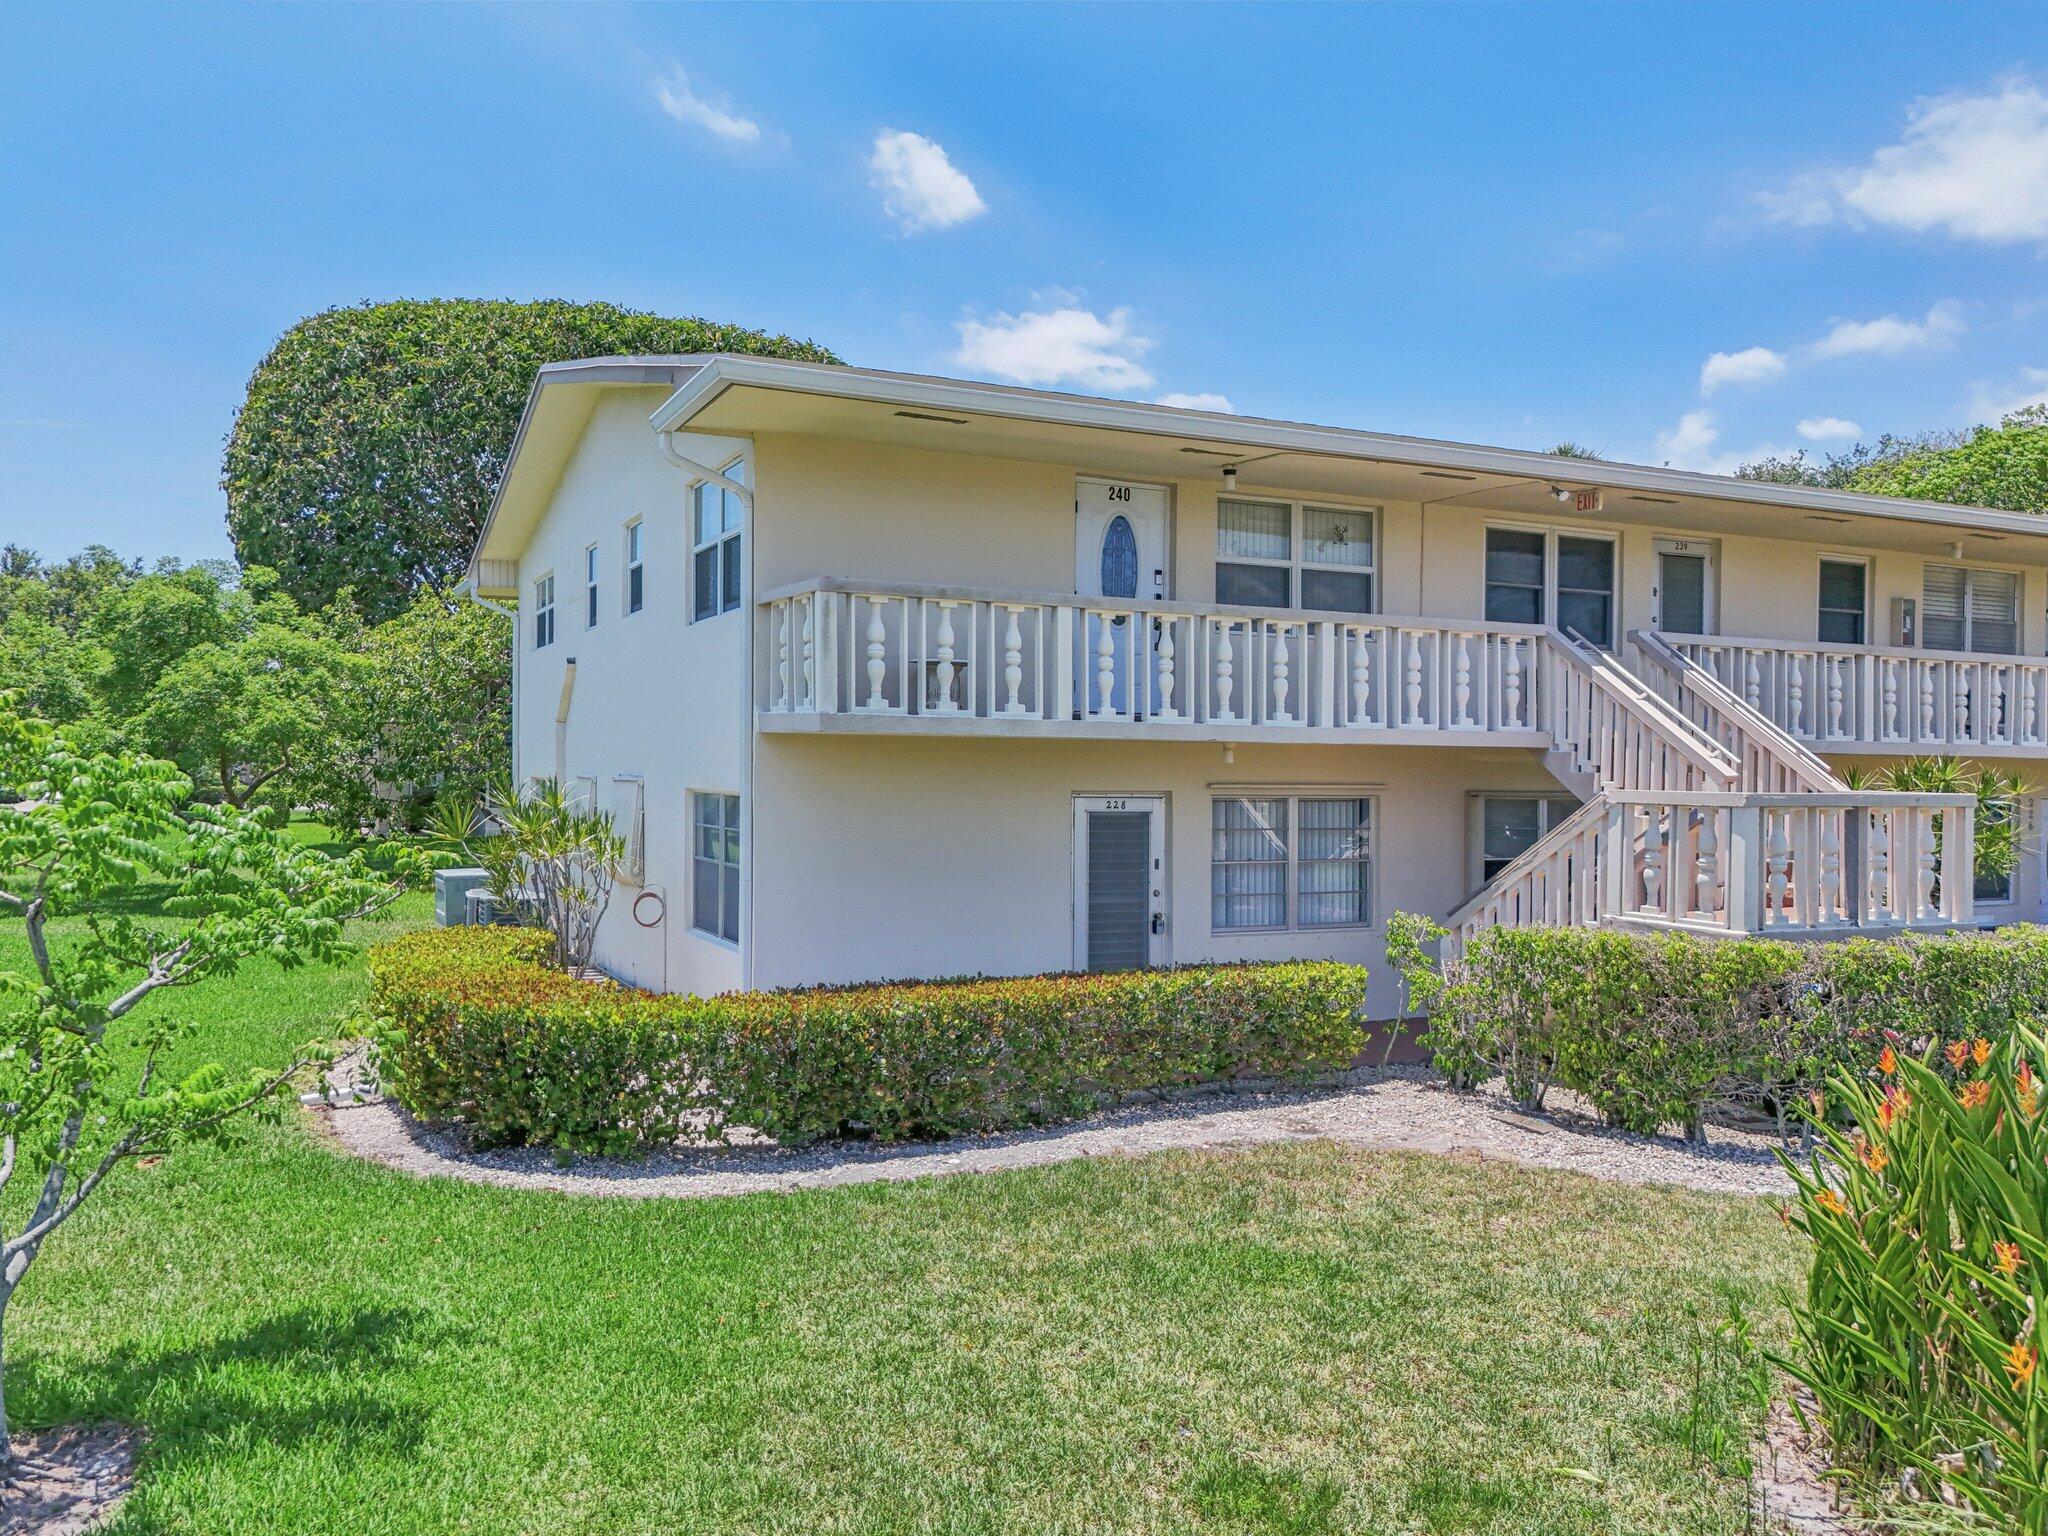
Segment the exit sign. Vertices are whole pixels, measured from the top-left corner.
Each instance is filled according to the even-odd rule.
[[[1599,513],[1603,507],[1602,492],[1597,489],[1579,489],[1572,493],[1573,510],[1578,513]]]

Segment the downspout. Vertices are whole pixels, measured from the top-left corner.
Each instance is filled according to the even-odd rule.
[[[716,469],[688,457],[676,448],[673,440],[678,434],[673,430],[659,433],[663,452],[670,462],[694,477],[708,481],[739,497],[751,515],[754,505],[752,492],[747,486],[730,478]]]

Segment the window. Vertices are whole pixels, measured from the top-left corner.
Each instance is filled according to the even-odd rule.
[[[737,608],[740,601],[741,575],[741,544],[744,504],[740,496],[709,481],[700,483],[693,489],[693,619],[706,619]],[[728,478],[745,485],[744,466],[737,461],[722,471]]]
[[[1579,802],[1567,796],[1483,796],[1481,800],[1481,884],[1489,882],[1576,810]]]
[[[628,615],[642,610],[644,597],[644,579],[642,549],[643,525],[638,518],[626,525],[625,610]]]
[[[1866,644],[1868,566],[1861,560],[1822,559],[1819,566],[1818,637],[1822,642],[1857,645]]]
[[[1614,647],[1616,549],[1612,538],[1517,528],[1487,528],[1485,538],[1485,617],[1490,623],[1550,623],[1605,650]]]
[[[552,643],[555,633],[555,579],[551,573],[537,579],[534,584],[535,601],[534,622],[534,645],[537,650]]]
[[[1224,497],[1218,501],[1216,601],[1229,604],[1359,613],[1372,612],[1376,510]]]
[[[1217,797],[1212,803],[1212,927],[1216,930],[1284,930],[1366,925],[1371,921],[1371,801],[1365,797],[1247,796]]]
[[[614,827],[626,847],[620,878],[631,884],[640,884],[644,878],[644,780],[638,775],[621,774],[613,777]]]
[[[691,925],[695,930],[736,943],[738,938],[740,797],[728,793],[692,793],[692,864]]]
[[[586,596],[586,628],[594,628],[598,621],[598,545],[592,544],[585,550]]]
[[[2016,573],[1930,565],[1925,568],[1921,620],[1921,644],[1928,649],[2007,654],[2016,654],[2019,648],[2018,618],[2019,584]]]

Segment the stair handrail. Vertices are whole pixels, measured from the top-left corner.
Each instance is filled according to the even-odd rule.
[[[1759,711],[1749,705],[1705,668],[1680,652],[1654,630],[1634,630],[1628,638],[1646,658],[1663,668],[1680,686],[1690,688],[1712,708],[1740,723],[1743,729],[1767,745],[1802,783],[1817,792],[1840,792],[1850,788],[1824,760]]]
[[[1590,798],[1504,867],[1445,919],[1445,926],[1454,933],[1478,907],[1498,897],[1503,890],[1547,860],[1576,838],[1588,823],[1604,821],[1611,810],[1608,795],[1604,791]],[[1601,915],[1598,911],[1588,916],[1596,923]]]
[[[1591,680],[1594,685],[1654,728],[1671,746],[1711,779],[1719,779],[1731,785],[1739,778],[1740,766],[1736,756],[1643,682],[1612,656],[1551,625],[1547,633],[1551,653]],[[1547,707],[1559,708],[1562,701],[1553,698]]]

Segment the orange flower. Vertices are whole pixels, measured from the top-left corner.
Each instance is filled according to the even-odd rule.
[[[1993,1242],[1994,1262],[1996,1267],[2004,1276],[2011,1277],[2016,1273],[2023,1261],[2019,1246],[2012,1242],[1999,1240]]]
[[[1883,1049],[1878,1060],[1879,1071],[1884,1075],[1889,1076],[1895,1074],[1897,1067],[1897,1056],[1892,1046],[1888,1043]]]
[[[1986,1039],[1980,1037],[1973,1044],[1971,1054],[1975,1064],[1980,1068],[1984,1067],[1989,1061],[1992,1051],[1991,1043]]]
[[[1968,1061],[1970,1053],[1970,1045],[1962,1040],[1958,1040],[1945,1047],[1944,1053],[1951,1068],[1960,1071]]]
[[[1837,1192],[1829,1188],[1822,1188],[1815,1198],[1818,1205],[1830,1214],[1838,1217],[1847,1216],[1849,1206]]]
[[[1877,1111],[1877,1115],[1880,1126],[1885,1129],[1890,1129],[1896,1117],[1910,1109],[1912,1101],[1911,1094],[1905,1089],[1896,1087],[1888,1090]]]
[[[1889,1153],[1882,1143],[1874,1143],[1866,1146],[1859,1146],[1858,1151],[1864,1165],[1873,1173],[1882,1173],[1889,1161]]]
[[[2035,1113],[2039,1099],[2039,1085],[2029,1065],[2023,1061],[2019,1066],[2016,1076],[2016,1093],[2019,1106],[2023,1114],[2031,1116]]]
[[[2006,1353],[2004,1367],[2016,1389],[2027,1385],[2035,1371],[2038,1361],[2038,1353],[2033,1347],[2020,1340],[2015,1340]]]
[[[1976,1109],[1984,1107],[1989,1101],[1991,1096],[1991,1085],[1988,1081],[1979,1079],[1959,1086],[1957,1091],[1960,1102],[1967,1109]]]

